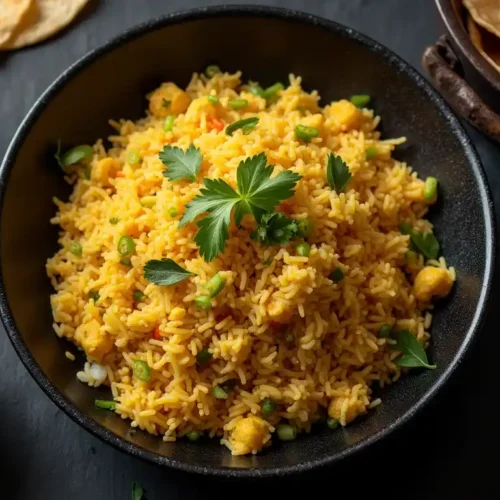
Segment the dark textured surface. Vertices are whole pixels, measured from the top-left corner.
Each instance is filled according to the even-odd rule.
[[[483,331],[472,357],[464,365],[461,376],[454,379],[449,389],[409,427],[381,446],[318,475],[307,476],[327,485],[332,494],[339,492],[332,485],[332,476],[343,479],[336,484],[353,485],[361,493],[380,483],[379,478],[391,469],[391,491],[404,491],[407,498],[478,498],[487,486],[492,499],[499,494],[493,471],[494,464],[487,459],[489,450],[499,443],[496,437],[496,418],[488,394],[495,396],[496,385],[494,378],[488,383],[488,366],[495,366],[495,351],[498,347],[493,323]],[[126,498],[130,493],[130,481],[136,477],[148,490],[150,498],[196,498],[202,488],[204,496],[221,496],[222,482],[201,480],[158,469],[120,454],[91,437],[58,411],[30,379],[4,337],[0,345],[6,378],[3,383],[2,414],[2,463],[8,474],[7,489],[14,498]],[[81,24],[50,43],[0,60],[0,106],[3,122],[0,138],[0,148],[4,149],[15,128],[36,97],[58,73],[86,51],[122,29],[163,10],[159,2],[108,2],[95,8]],[[343,1],[330,2],[286,2],[289,6],[300,8],[344,22],[378,39],[417,66],[422,48],[434,40],[439,32],[431,2],[421,1],[411,7],[408,2]],[[499,181],[494,167],[500,151],[477,135],[473,134],[487,168],[494,193]],[[282,493],[293,492],[296,480],[288,479],[278,486]],[[170,9],[187,6],[179,3],[170,3]],[[366,479],[361,483],[356,479],[361,471]],[[261,486],[255,488],[256,495],[263,495]],[[68,120],[78,118],[68,113]],[[254,487],[245,484],[246,492]],[[268,492],[274,485],[267,483]]]

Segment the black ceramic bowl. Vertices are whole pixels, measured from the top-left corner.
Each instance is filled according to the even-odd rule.
[[[445,103],[417,72],[386,48],[346,27],[302,13],[259,7],[216,7],[172,15],[138,27],[83,58],[67,71],[39,99],[19,129],[8,150],[0,172],[1,216],[1,253],[0,312],[7,331],[18,354],[33,377],[56,404],[87,430],[123,451],[147,460],[182,470],[227,476],[264,476],[296,472],[331,463],[361,450],[409,420],[439,389],[459,365],[482,321],[491,284],[494,240],[491,203],[480,162],[464,130]],[[65,359],[66,342],[54,336],[49,299],[51,289],[45,274],[45,260],[56,250],[56,229],[48,223],[55,211],[52,196],[67,197],[70,192],[50,155],[59,137],[67,146],[91,142],[110,133],[108,118],[139,118],[145,110],[145,94],[166,79],[185,85],[193,72],[215,62],[227,70],[243,69],[245,77],[267,84],[286,80],[289,73],[301,75],[306,88],[319,90],[324,102],[358,93],[374,95],[374,108],[381,115],[384,137],[406,136],[409,142],[396,153],[415,167],[422,176],[435,175],[441,180],[440,203],[431,213],[444,253],[458,272],[458,282],[451,296],[436,310],[431,355],[438,368],[434,371],[415,371],[384,392],[382,405],[337,433],[321,428],[288,444],[277,444],[256,456],[234,457],[216,441],[192,443],[182,440],[174,444],[141,432],[131,434],[128,423],[112,413],[94,409],[94,398],[107,395],[78,382],[74,374],[80,365]]]

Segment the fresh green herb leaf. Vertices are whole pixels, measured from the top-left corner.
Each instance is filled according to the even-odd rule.
[[[163,98],[162,105],[162,107],[167,108],[169,108],[171,105],[171,100],[166,100],[168,99]]]
[[[264,212],[272,212],[280,202],[293,196],[296,183],[301,179],[301,176],[288,170],[283,171],[271,179],[274,166],[266,166],[267,160],[265,154],[261,154],[251,157],[240,163],[237,170],[237,185],[241,200],[237,208],[235,215],[235,221],[238,226],[244,214],[249,213],[253,215],[258,222]]]
[[[349,182],[352,178],[352,176],[347,165],[340,156],[331,153],[328,155],[327,172],[327,179],[329,186],[339,194],[344,192]]]
[[[393,347],[396,350],[400,351],[403,355],[396,359],[396,363],[400,366],[409,368],[424,367],[422,368],[434,369],[438,367],[435,365],[430,365],[425,351],[424,349],[415,336],[408,331],[401,331],[394,334],[393,337],[396,343]]]
[[[245,214],[251,214],[259,222],[265,213],[273,211],[280,202],[292,196],[296,184],[301,177],[297,174],[289,171],[280,172],[277,176],[270,178],[273,166],[266,166],[266,155],[262,153],[240,163],[237,170],[237,179],[238,191],[236,191],[224,181],[220,179],[203,179],[205,186],[198,195],[186,206],[186,210],[180,222],[180,227],[192,221],[200,215],[209,212],[206,216],[197,223],[200,229],[194,238],[200,249],[200,253],[208,262],[224,251],[225,243],[228,237],[228,227],[230,222],[232,210],[236,207],[234,216],[236,224],[240,225],[242,219]]]
[[[435,237],[432,232],[421,233],[413,229],[411,236],[412,241],[417,249],[426,257],[429,259],[436,259],[438,256],[440,248],[439,242]]]
[[[297,235],[298,230],[298,226],[296,221],[288,217],[282,213],[277,212],[263,215],[260,220],[259,224],[255,230],[251,233],[251,238],[263,245],[266,246],[278,245],[285,246]]]
[[[226,129],[226,135],[232,136],[233,132],[239,129],[243,129],[249,131],[255,127],[259,121],[259,117],[251,117],[245,119],[239,120],[229,125]]]
[[[88,145],[81,145],[76,147],[69,150],[61,156],[61,143],[59,139],[57,147],[57,150],[54,156],[58,162],[61,168],[65,168],[78,163],[89,158],[93,156],[93,148]]]
[[[107,410],[114,411],[116,407],[116,402],[112,400],[102,400],[96,399],[95,401],[95,405],[97,408]]]
[[[141,485],[138,483],[134,481],[132,484],[132,500],[143,500],[144,491]]]
[[[149,281],[158,285],[162,285],[166,286],[175,284],[195,274],[184,269],[171,259],[165,259],[148,261],[144,267],[144,277]]]
[[[192,182],[194,182],[199,171],[202,160],[202,156],[199,149],[195,148],[193,144],[191,144],[186,151],[174,146],[166,145],[159,154],[159,157],[162,162],[168,169],[162,174],[171,181],[175,181],[183,179],[187,179]]]
[[[428,232],[422,233],[411,227],[407,222],[402,222],[399,227],[401,233],[405,235],[409,235],[412,243],[411,248],[422,254],[428,259],[435,259],[439,256],[440,246],[439,242],[432,232]]]

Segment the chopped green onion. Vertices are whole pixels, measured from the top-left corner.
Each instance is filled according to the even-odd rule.
[[[78,257],[80,257],[82,254],[82,245],[78,242],[73,242],[70,246],[70,252],[74,255]]]
[[[141,198],[140,202],[143,207],[148,208],[153,208],[156,204],[156,196],[146,196],[142,198]]]
[[[369,160],[377,156],[378,155],[378,151],[376,147],[368,147],[365,152],[365,153],[366,160]]]
[[[67,151],[61,158],[59,155],[59,150],[56,156],[56,158],[62,168],[70,166],[88,159],[93,156],[93,148],[88,145],[80,145]],[[58,144],[59,149],[60,144]]]
[[[352,95],[350,99],[351,103],[355,105],[355,106],[359,108],[362,108],[366,107],[369,103],[371,99],[369,95]]]
[[[187,439],[194,442],[198,440],[203,436],[203,432],[202,431],[194,430],[196,431],[191,431],[186,434]]]
[[[133,299],[135,302],[139,302],[143,300],[145,296],[145,294],[141,291],[139,290],[135,290],[133,293]]]
[[[162,105],[162,107],[167,108],[169,108],[171,106],[171,102],[173,101],[169,100],[166,100],[168,99],[163,98]]]
[[[128,163],[131,165],[137,165],[140,161],[140,156],[138,151],[136,150],[130,150],[128,154]]]
[[[115,225],[121,220],[117,217],[113,217],[109,219],[109,223],[113,225]]]
[[[223,289],[225,286],[225,278],[221,277],[219,273],[217,273],[205,284],[205,288],[209,293],[210,297],[212,298],[219,294]]]
[[[284,85],[279,82],[267,88],[263,91],[262,95],[265,99],[269,99],[277,95],[280,91],[284,90]]]
[[[244,119],[231,123],[226,129],[226,135],[232,136],[233,132],[239,129],[244,129],[244,133],[247,133],[257,125],[259,118],[257,117],[253,117]]]
[[[258,97],[263,97],[264,93],[264,91],[259,85],[255,84],[256,85],[250,85],[247,87],[247,91]]]
[[[208,99],[209,103],[215,106],[215,105],[219,104],[219,99],[218,97],[213,95],[209,95],[208,97],[207,95],[207,101]]]
[[[198,352],[196,358],[197,358],[197,362],[202,366],[206,365],[213,357],[213,355],[208,349],[204,348]]]
[[[427,177],[424,187],[424,198],[428,201],[432,202],[436,201],[437,197],[437,193],[438,181],[435,177]]]
[[[317,128],[309,126],[307,126],[299,124],[295,128],[295,133],[298,138],[303,140],[307,142],[309,142],[312,138],[317,137],[319,132]]]
[[[95,304],[100,298],[100,294],[96,291],[94,290],[90,290],[88,294],[89,298],[94,301]]]
[[[336,283],[340,282],[344,277],[344,273],[342,269],[343,268],[337,267],[330,273],[329,278],[332,281]]]
[[[297,236],[301,237],[305,237],[309,236],[312,232],[314,228],[314,224],[311,219],[307,217],[307,218],[301,220],[297,222]]]
[[[95,406],[100,409],[109,410],[113,411],[116,407],[116,402],[112,400],[101,400],[97,399],[96,401],[95,399]]]
[[[327,426],[332,430],[333,430],[337,429],[339,425],[339,421],[335,419],[331,418],[328,418],[327,421]]]
[[[140,380],[144,382],[147,382],[150,378],[151,374],[150,369],[147,363],[141,360],[136,360],[133,364],[133,372],[136,377]]]
[[[277,406],[275,401],[270,398],[267,398],[262,401],[261,410],[261,412],[264,417],[268,417],[272,415],[276,409]]]
[[[127,257],[122,257],[119,262],[123,265],[128,267],[132,267],[131,259]]]
[[[301,242],[296,245],[296,252],[301,256],[308,257],[310,253],[311,249],[311,246],[306,242]]]
[[[194,301],[198,308],[199,308],[206,311],[212,308],[211,298],[208,296],[199,296],[194,299]]]
[[[175,208],[173,207],[168,210],[168,214],[171,218],[175,218],[178,214],[178,210]]]
[[[283,441],[290,441],[295,439],[297,434],[296,428],[290,425],[286,424],[279,424],[276,429],[278,436],[279,439]]]
[[[173,130],[175,119],[173,115],[168,115],[164,120],[163,127],[163,131],[165,132],[169,132]]]
[[[385,324],[380,328],[378,333],[379,337],[383,337],[385,338],[390,337],[390,336],[392,332],[392,326],[388,324]]]
[[[238,110],[246,108],[249,105],[248,100],[244,99],[233,99],[228,102],[229,106],[233,108],[234,110]]]
[[[210,78],[214,77],[217,74],[221,73],[219,66],[215,65],[210,65],[206,67],[205,72],[206,76]]]
[[[123,235],[120,239],[119,239],[117,247],[119,254],[123,256],[130,256],[135,250],[135,243],[133,239],[128,236]]]
[[[215,386],[212,391],[213,396],[217,399],[226,399],[228,398],[228,394],[220,386]]]

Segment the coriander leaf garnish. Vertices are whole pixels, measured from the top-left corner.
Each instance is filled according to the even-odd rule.
[[[352,176],[347,165],[340,156],[331,153],[328,155],[327,172],[327,180],[331,189],[336,191],[339,194],[344,192]]]
[[[158,285],[164,285],[166,286],[175,284],[195,274],[184,269],[171,259],[164,259],[158,260],[151,260],[146,263],[144,267],[144,277],[149,281]]]
[[[201,189],[200,194],[187,204],[185,212],[180,222],[180,226],[195,220],[198,216],[208,212],[208,214],[197,223],[200,229],[196,236],[195,240],[200,248],[200,253],[208,263],[224,250],[226,241],[228,237],[228,228],[232,211],[235,207],[234,219],[238,226],[245,214],[251,214],[259,222],[264,214],[273,210],[282,201],[293,196],[295,185],[301,177],[297,174],[289,171],[284,171],[272,178],[273,166],[266,166],[266,155],[262,153],[242,161],[237,168],[237,178],[238,192],[221,179],[204,179],[204,188]]]
[[[168,169],[162,174],[172,181],[187,179],[192,182],[194,182],[199,171],[202,160],[202,156],[199,149],[195,148],[192,143],[184,152],[181,148],[166,145],[159,154],[159,157],[162,162]]]
[[[396,350],[401,351],[402,355],[394,361],[400,366],[410,368],[422,367],[430,369],[434,369],[438,366],[429,364],[426,352],[415,336],[408,331],[401,331],[394,334],[393,336],[397,343],[392,348]]]
[[[267,214],[263,215],[257,228],[252,233],[250,237],[265,246],[280,245],[285,246],[297,235],[298,229],[298,225],[296,221],[288,217],[282,213],[276,212],[278,213]]]
[[[241,201],[238,205],[235,215],[235,221],[238,226],[243,216],[247,213],[251,213],[258,222],[264,212],[272,212],[280,202],[293,196],[295,186],[302,176],[287,170],[281,172],[273,178],[270,177],[273,171],[273,166],[266,166],[267,160],[265,154],[261,154],[251,157],[240,163],[237,170],[237,183]]]
[[[171,104],[171,100],[166,100],[168,99],[163,98],[162,105],[162,107],[167,108],[169,108]]]
[[[259,117],[252,117],[244,119],[231,123],[226,129],[226,135],[232,136],[233,132],[243,127],[245,133],[249,132],[256,126],[259,121]]]
[[[71,149],[62,155],[61,154],[61,142],[59,139],[57,146],[57,150],[54,156],[58,163],[61,168],[65,168],[71,165],[73,165],[89,158],[93,156],[93,150],[92,146],[86,145],[81,145]]]
[[[143,500],[144,491],[141,485],[133,480],[132,487],[132,500]]]

